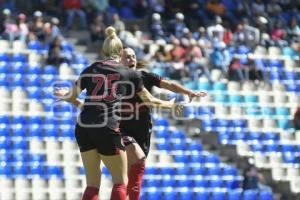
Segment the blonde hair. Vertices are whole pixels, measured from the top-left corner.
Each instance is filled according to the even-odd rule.
[[[115,30],[112,26],[110,26],[105,29],[106,38],[104,41],[102,49],[103,55],[105,59],[115,59],[120,58],[121,55],[120,54],[123,47],[121,40],[118,37]]]

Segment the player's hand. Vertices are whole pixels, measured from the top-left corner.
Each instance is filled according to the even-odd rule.
[[[207,96],[207,93],[203,92],[199,92],[197,93],[193,92],[189,94],[189,102],[193,102],[191,101],[196,97],[203,97]]]
[[[53,91],[53,95],[57,97],[60,100],[67,101],[65,102],[70,102],[71,100],[70,95],[71,97],[70,93],[70,90],[67,88],[57,88]]]
[[[176,103],[175,100],[177,99],[173,98],[174,99],[170,100],[173,104],[172,108],[172,112],[175,114],[177,115],[175,116],[181,116],[183,112],[184,106],[181,104]]]

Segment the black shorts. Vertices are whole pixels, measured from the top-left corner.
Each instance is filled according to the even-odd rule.
[[[123,121],[120,123],[120,127],[122,135],[123,139],[124,137],[124,142],[126,146],[132,143],[138,143],[141,148],[147,157],[150,147],[150,143],[152,128],[151,116],[150,115],[146,115],[144,116],[140,116],[140,119],[138,120]],[[128,136],[130,137],[125,137]]]
[[[75,130],[75,136],[81,153],[82,152],[88,151],[93,149],[97,149],[98,152],[103,155],[118,155],[120,150],[125,151],[125,147],[122,140],[121,135],[120,133],[106,127],[100,128],[92,128],[82,127],[77,124]]]

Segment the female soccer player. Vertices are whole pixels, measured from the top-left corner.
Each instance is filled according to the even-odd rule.
[[[120,56],[122,49],[122,43],[116,34],[114,28],[108,27],[106,31],[107,36],[103,44],[102,50],[104,55],[104,60],[93,63],[82,72],[75,85],[70,91],[64,91],[60,90],[53,92],[57,97],[69,102],[74,102],[83,89],[87,91],[87,95],[77,122],[75,130],[75,135],[80,151],[85,171],[87,186],[83,195],[82,200],[94,200],[98,199],[101,175],[100,164],[102,160],[112,175],[113,185],[111,196],[111,200],[125,200],[127,188],[127,158],[119,129],[118,118],[116,114],[121,99],[126,97],[133,93],[138,95],[145,102],[151,102],[152,104],[167,108],[174,108],[174,103],[154,99],[143,86],[141,77],[134,71],[126,67],[121,67],[120,60]]]
[[[138,200],[140,195],[141,188],[142,182],[142,177],[144,173],[145,167],[145,161],[149,151],[152,126],[150,109],[148,107],[139,105],[142,103],[141,99],[137,96],[136,96],[128,101],[134,105],[138,105],[138,106],[135,108],[139,110],[135,112],[138,116],[137,116],[131,120],[121,120],[120,126],[126,148],[127,157],[128,161],[128,167],[129,171],[128,176],[129,180],[128,185],[128,194],[130,200]],[[144,86],[149,92],[155,86],[169,90],[173,92],[188,95],[191,101],[194,97],[203,97],[207,94],[203,92],[196,93],[192,91],[187,89],[180,85],[161,78],[159,75],[152,73],[141,71]],[[133,49],[129,48],[123,48],[122,61],[123,65],[128,66],[133,69],[136,69],[137,65],[136,55]]]

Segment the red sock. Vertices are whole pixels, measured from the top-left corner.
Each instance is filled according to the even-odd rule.
[[[127,186],[124,184],[114,184],[112,189],[111,196],[110,200],[126,200],[126,194]]]
[[[85,190],[83,195],[82,200],[98,200],[98,198],[99,188],[88,186],[87,186]]]
[[[145,164],[137,163],[133,165],[130,168],[128,176],[128,184],[127,191],[130,200],[139,200],[142,184],[142,178],[144,174],[145,168]]]

